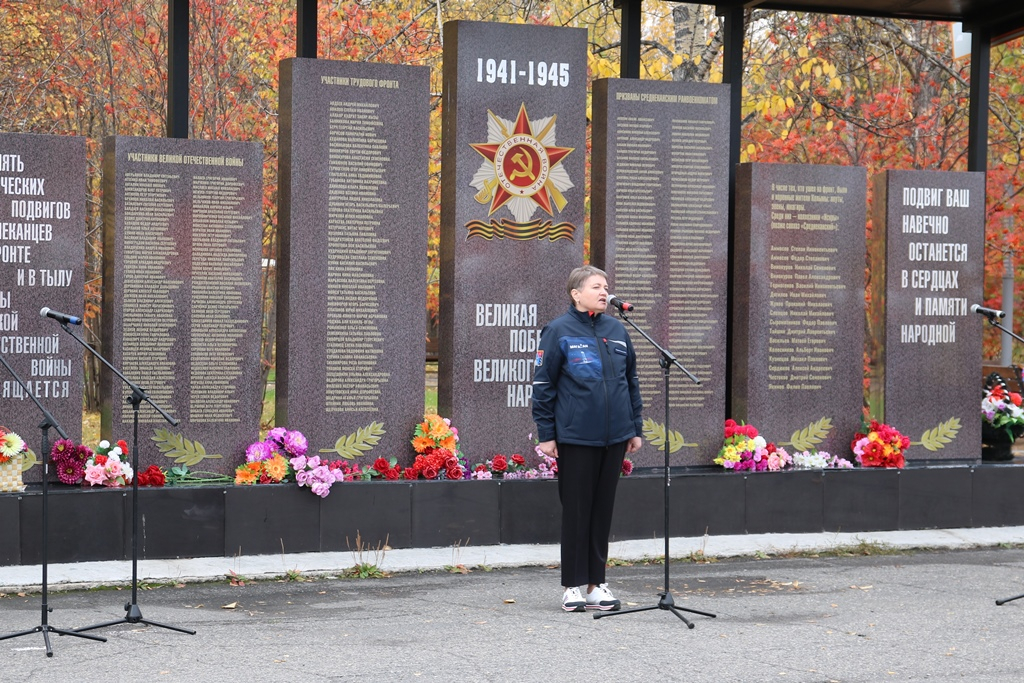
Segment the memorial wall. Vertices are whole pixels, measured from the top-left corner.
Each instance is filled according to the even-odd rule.
[[[912,440],[908,459],[972,459],[980,457],[981,423],[979,416],[983,318],[970,312],[971,305],[983,302],[985,195],[985,173],[889,170],[875,177],[869,319],[873,370],[870,390],[875,410]]]
[[[72,440],[82,438],[83,348],[63,331],[58,321],[39,316],[43,307],[78,317],[83,316],[86,206],[86,171],[85,138],[42,135],[0,133],[0,353]],[[40,458],[42,413],[6,368],[0,367],[0,424],[22,436],[32,450],[31,458]],[[26,481],[40,481],[41,467],[34,467],[23,475]],[[50,442],[60,437],[52,428],[49,433]],[[77,336],[83,336],[81,327],[70,327]]]
[[[112,137],[105,140],[103,188],[104,287],[102,352],[126,377],[146,390],[152,400],[182,423],[174,427],[144,402],[140,409],[140,466],[185,464],[193,468],[222,472],[232,471],[249,443],[258,437],[262,398],[260,363],[262,231],[262,146],[258,143],[149,138]],[[131,440],[132,409],[124,401],[131,391],[109,371],[101,379],[101,430],[104,438]]]
[[[792,452],[815,449],[842,455],[849,454],[851,439],[860,426],[863,406],[864,303],[866,198],[866,169],[859,167],[756,163],[739,165],[736,177],[732,394],[731,417],[755,425],[765,437]]]
[[[593,261],[608,272],[613,293],[637,306],[630,318],[677,357],[679,362],[702,381],[698,386],[676,369],[670,377],[668,433],[666,429],[664,374],[659,364],[660,353],[627,325],[637,352],[638,370],[645,407],[644,448],[632,459],[641,467],[664,463],[663,444],[668,437],[671,465],[709,465],[721,446],[725,404],[725,361],[728,258],[728,158],[729,101],[729,85],[622,79],[604,79],[593,82],[592,205],[591,233]]]
[[[582,265],[585,209],[586,103],[587,73],[586,30],[580,29],[458,21],[444,25],[444,80],[438,412],[453,419],[467,452],[478,461],[500,453],[534,454],[529,435],[535,432],[531,411],[533,370],[540,330],[548,321],[567,311],[570,300],[565,286],[571,269]]]
[[[281,123],[277,333],[276,424],[304,432],[312,450],[333,457],[370,452],[389,457],[409,452],[408,439],[424,412],[426,309],[428,156],[429,132],[429,68],[421,67],[289,58],[281,63]]]

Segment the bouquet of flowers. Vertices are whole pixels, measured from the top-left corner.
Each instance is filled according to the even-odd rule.
[[[785,450],[767,442],[763,437],[759,436],[756,428],[752,425],[741,425],[728,418],[724,425],[724,442],[714,463],[735,471],[779,471],[792,465],[792,458]]]
[[[983,423],[989,425],[993,428],[1005,430],[1010,442],[1014,441],[1024,428],[1024,412],[1021,408],[1022,399],[1021,395],[1010,391],[1000,382],[986,389],[981,404]]]
[[[158,466],[153,464],[137,474],[136,479],[138,486],[142,486],[163,487],[166,482],[166,473]]]
[[[872,420],[866,433],[856,433],[851,445],[857,463],[865,467],[888,467],[903,468],[905,464],[904,452],[910,445],[910,439],[891,426]]]
[[[134,473],[128,461],[128,446],[124,440],[117,441],[115,445],[111,445],[108,440],[102,440],[91,456],[85,461],[84,474],[84,481],[92,486],[120,487],[131,483]]]
[[[466,476],[467,466],[458,446],[458,432],[451,424],[450,419],[441,417],[435,414],[425,415],[424,421],[416,426],[411,444],[417,454],[412,465],[402,470],[402,478],[412,480],[421,478],[428,479],[462,479]],[[391,470],[398,465],[387,461]]]
[[[323,498],[329,495],[332,485],[337,482],[344,481],[346,475],[342,468],[342,460],[328,461],[317,456],[309,457],[302,455],[292,458],[290,462],[295,474],[296,481],[300,487],[309,487],[313,493]]]
[[[794,468],[799,469],[851,469],[855,466],[849,460],[829,453],[825,451],[803,451],[792,454],[792,463]]]
[[[520,454],[514,454],[508,457],[502,454],[496,454],[493,458],[475,466],[470,475],[472,479],[494,479],[498,478],[511,479],[532,479],[541,478],[539,468],[527,468],[525,458]]]
[[[246,462],[236,468],[235,485],[250,485],[258,483],[279,483],[286,480],[290,472],[291,460],[305,455],[308,449],[308,441],[300,431],[290,431],[280,426],[269,431],[266,440],[251,443],[246,450]]]

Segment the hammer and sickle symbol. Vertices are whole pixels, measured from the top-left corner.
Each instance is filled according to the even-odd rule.
[[[533,169],[533,157],[519,152],[512,156],[512,161],[519,166],[520,170],[513,171],[510,176],[510,180],[515,180],[519,178],[526,178],[532,181],[536,179]]]

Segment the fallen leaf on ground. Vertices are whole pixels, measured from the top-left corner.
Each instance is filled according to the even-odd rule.
[[[233,602],[222,606],[222,609],[235,609],[239,606],[237,602]]]

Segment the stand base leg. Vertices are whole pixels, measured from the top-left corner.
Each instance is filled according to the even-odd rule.
[[[51,632],[60,635],[65,635],[78,637],[100,642],[106,642],[106,638],[98,636],[77,633],[75,632],[56,628],[47,624],[44,624],[25,631],[0,636],[0,640],[4,640],[29,635],[42,632],[46,649],[46,657],[52,657],[53,653],[49,635]]]
[[[681,612],[688,612],[708,617],[715,618],[716,614],[693,609],[679,607],[675,605],[672,595],[667,591],[659,594],[660,598],[658,604],[617,611],[602,612],[594,614],[594,619],[621,615],[658,609],[670,611],[686,624],[689,629],[693,629],[696,626],[684,616]]]
[[[196,631],[188,629],[164,624],[144,619],[138,605],[134,603],[126,603],[125,607],[127,615],[123,618],[79,628],[74,630],[74,634],[80,634],[85,631],[93,630],[126,623],[131,624],[143,624],[166,629],[191,635],[195,635]]]
[[[1022,598],[1024,598],[1024,594],[1020,594],[1012,597],[994,601],[997,606]]]

